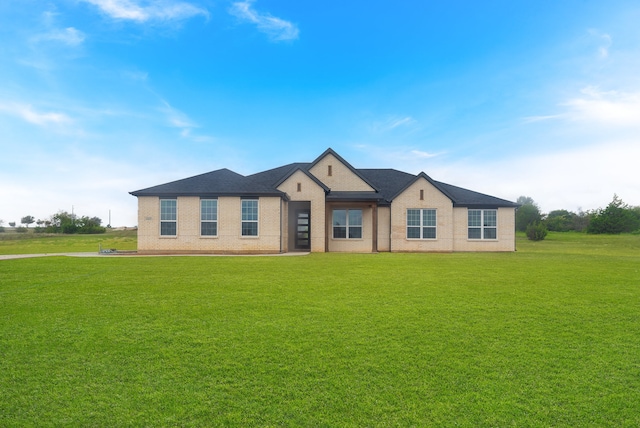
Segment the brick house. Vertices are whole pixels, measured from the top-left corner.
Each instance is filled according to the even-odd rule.
[[[277,253],[297,251],[326,252],[418,252],[487,251],[515,251],[515,219],[516,203],[435,181],[424,173],[415,175],[392,169],[357,169],[329,148],[312,163],[295,163],[247,176],[223,169],[129,193],[138,198],[138,253],[145,254],[214,253],[243,254]]]

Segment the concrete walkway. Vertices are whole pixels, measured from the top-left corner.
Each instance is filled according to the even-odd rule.
[[[6,260],[28,258],[42,257],[53,256],[59,256],[82,257],[100,257],[104,255],[94,252],[80,252],[78,253],[55,253],[33,254],[18,254],[0,255],[0,260]]]
[[[169,254],[165,255],[140,255],[133,253],[125,253],[121,254],[113,253],[83,252],[78,252],[74,253],[54,253],[32,254],[18,254],[0,255],[0,260],[6,260],[55,256],[82,257],[164,257],[263,257],[286,256],[299,256],[311,254],[308,252],[295,252],[271,254],[253,254],[249,255],[227,254],[179,254],[173,255]]]

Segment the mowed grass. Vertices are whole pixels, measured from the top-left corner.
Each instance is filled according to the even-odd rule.
[[[99,252],[100,246],[104,249],[135,250],[137,243],[135,229],[121,230],[114,230],[108,229],[106,233],[90,235],[76,234],[71,235],[59,234],[39,234],[29,229],[27,233],[17,233],[13,231],[0,233],[0,255],[13,254],[44,254],[78,252]]]
[[[56,257],[0,261],[0,426],[557,426],[640,426],[640,235],[602,236],[551,233],[545,241],[533,243],[520,238],[516,254],[315,254],[297,257]]]

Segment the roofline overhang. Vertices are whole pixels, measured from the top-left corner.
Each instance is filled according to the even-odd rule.
[[[189,197],[214,198],[217,197],[270,197],[280,197],[288,201],[288,195],[284,192],[241,192],[212,192],[176,193],[154,193],[142,194],[138,191],[128,192],[135,197],[145,196],[166,198]]]

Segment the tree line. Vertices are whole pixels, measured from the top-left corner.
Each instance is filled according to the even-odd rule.
[[[36,227],[34,229],[35,233],[91,234],[96,234],[105,233],[107,228],[111,226],[109,224],[106,228],[101,226],[102,222],[101,218],[84,216],[80,217],[65,211],[61,211],[49,217],[49,219],[43,220],[39,219],[35,220],[34,216],[28,215],[21,218],[21,226],[15,229],[18,232],[26,232],[31,224],[35,223]],[[4,232],[3,220],[0,220],[0,232]],[[16,226],[16,222],[9,222],[8,225],[12,227]]]
[[[585,212],[581,210],[577,213],[562,209],[552,211],[546,214],[542,214],[538,206],[532,198],[527,196],[520,196],[516,202],[520,205],[516,214],[516,230],[526,233],[528,238],[532,240],[543,240],[548,231],[566,232],[573,231],[600,234],[640,233],[640,206],[631,206],[623,202],[615,193],[613,199],[606,207]]]

